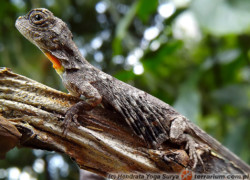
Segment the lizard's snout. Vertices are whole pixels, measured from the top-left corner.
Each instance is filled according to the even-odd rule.
[[[15,23],[15,27],[18,28],[19,28],[20,24],[20,22],[23,18],[23,16],[19,16],[16,21]]]
[[[21,16],[19,16],[16,21],[15,24],[15,26],[20,32],[21,28],[21,20],[24,18]]]

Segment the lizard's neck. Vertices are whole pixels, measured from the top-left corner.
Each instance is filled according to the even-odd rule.
[[[74,70],[80,69],[85,65],[89,65],[88,61],[84,58],[77,47],[73,41],[69,42],[68,42],[64,45],[62,47],[51,50],[43,50],[43,51],[48,58],[53,64],[53,67],[57,72],[60,76],[67,70],[69,70],[76,69]]]

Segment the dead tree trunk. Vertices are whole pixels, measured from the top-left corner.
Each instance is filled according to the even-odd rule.
[[[62,135],[64,114],[69,107],[79,101],[79,99],[70,95],[60,92],[44,85],[22,76],[14,73],[5,68],[0,68],[0,112],[2,116],[0,119],[0,152],[2,155],[15,145],[41,149],[52,150],[66,154],[76,161],[80,168],[91,171],[103,176],[108,176],[109,173],[180,173],[190,161],[184,147],[166,143],[164,144],[163,148],[158,150],[148,149],[146,144],[133,134],[120,115],[110,107],[99,106],[91,111],[83,112],[79,117],[79,121],[80,125],[72,124],[69,128],[67,135],[65,137]],[[234,162],[230,162],[214,153],[203,155],[204,163],[204,167],[199,163],[194,171],[197,173],[222,173],[247,174],[241,168],[234,165]],[[167,162],[163,160],[162,154],[167,154],[170,160]],[[6,137],[10,140],[4,141]]]

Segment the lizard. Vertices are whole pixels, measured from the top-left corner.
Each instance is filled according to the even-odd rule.
[[[185,145],[189,155],[190,160],[192,160],[192,168],[194,169],[199,161],[204,164],[198,149],[204,152],[210,152],[210,148],[227,159],[233,162],[247,172],[250,172],[250,167],[225,147],[185,117],[180,114],[172,107],[168,104],[147,93],[121,81],[91,65],[81,54],[73,40],[73,36],[66,23],[54,16],[52,12],[44,8],[37,8],[32,10],[25,15],[19,17],[16,21],[15,25],[21,34],[40,49],[48,58],[53,63],[53,67],[61,78],[64,85],[71,95],[78,97],[82,96],[86,99],[80,101],[67,110],[64,121],[66,130],[72,121],[77,122],[78,113],[81,111],[88,111],[101,104],[107,104],[112,106],[124,119],[133,132],[147,143],[151,149],[159,149],[165,141],[180,145]]]

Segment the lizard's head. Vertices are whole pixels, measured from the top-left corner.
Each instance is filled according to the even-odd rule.
[[[30,41],[42,50],[45,54],[52,62],[54,67],[59,74],[63,72],[65,65],[70,65],[69,58],[70,55],[73,55],[73,49],[76,48],[72,40],[73,37],[72,34],[65,23],[60,19],[54,16],[52,12],[44,8],[38,8],[32,10],[24,16],[20,16],[16,21],[15,25],[22,35],[26,37]]]

